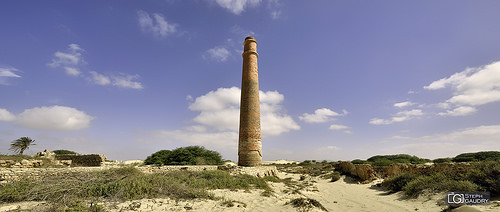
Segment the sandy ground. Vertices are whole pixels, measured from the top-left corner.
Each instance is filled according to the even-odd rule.
[[[390,212],[413,211],[442,211],[445,207],[443,199],[445,194],[423,197],[416,199],[405,199],[401,193],[389,194],[374,185],[381,181],[375,181],[369,184],[359,184],[350,178],[342,177],[338,182],[329,182],[329,180],[308,177],[304,180],[299,180],[300,175],[296,174],[279,173],[280,179],[291,178],[297,183],[295,187],[287,186],[283,183],[269,183],[275,192],[269,197],[262,196],[262,190],[243,191],[217,190],[212,191],[216,196],[223,197],[221,201],[207,200],[176,201],[169,199],[145,199],[114,204],[107,204],[107,209],[111,211],[229,211],[312,211],[325,211],[317,207],[309,208],[295,208],[287,203],[296,198],[311,198],[322,204],[327,211],[359,212],[366,211],[381,211]],[[498,201],[491,205],[481,206],[464,206],[453,211],[500,211],[500,205]],[[43,202],[25,202],[0,206],[0,212],[18,209],[32,209]],[[303,187],[297,192],[292,192],[300,186]]]

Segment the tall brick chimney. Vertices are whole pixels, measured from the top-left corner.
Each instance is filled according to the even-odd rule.
[[[260,166],[262,162],[262,148],[261,137],[260,114],[259,88],[258,79],[258,66],[257,62],[258,54],[256,50],[257,43],[254,37],[246,37],[244,43],[244,51],[242,55],[243,60],[241,92],[240,113],[239,139],[238,150],[238,165],[243,166]]]

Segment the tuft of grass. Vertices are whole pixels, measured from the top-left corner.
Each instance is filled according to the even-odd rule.
[[[287,203],[285,204],[290,204],[294,207],[297,208],[298,211],[304,212],[309,211],[316,207],[324,211],[328,211],[319,201],[309,198],[301,198],[303,197],[294,199]]]
[[[326,174],[320,176],[320,178],[325,179],[330,179],[330,182],[334,182],[338,181],[341,177],[341,173],[337,171],[336,171]]]

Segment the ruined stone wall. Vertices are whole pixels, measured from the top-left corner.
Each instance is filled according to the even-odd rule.
[[[77,155],[68,154],[64,155],[55,155],[55,159],[58,160],[63,160],[68,161],[66,160],[71,160],[71,167],[88,167],[99,166],[103,166],[106,159],[107,158],[103,155],[99,154],[81,155]]]
[[[336,169],[349,174],[357,177],[364,181],[368,180],[369,181],[376,179],[375,172],[372,166],[368,164],[353,164],[350,162],[341,162],[335,166],[335,170]]]
[[[377,178],[381,178],[398,176],[404,173],[408,173],[418,175],[428,175],[439,172],[443,173],[452,174],[463,174],[468,172],[472,165],[472,163],[448,163],[426,164],[409,164],[399,163],[393,164],[389,166],[379,167],[373,167],[368,164],[353,164],[350,162],[341,162],[335,166],[335,170],[336,169],[354,176],[358,177],[362,180],[372,180]]]
[[[405,164],[401,163],[393,164],[389,166],[378,168],[378,171],[382,173],[383,177],[391,177],[398,176],[404,173],[407,173],[419,175],[428,175],[439,172],[451,174],[463,174],[468,172],[472,165],[472,163],[468,163],[462,162],[464,163],[448,163],[426,164]]]
[[[113,168],[117,168],[119,167],[108,166],[104,167],[82,167],[60,168],[0,168],[0,183],[5,183],[15,181],[22,179],[27,179],[42,180],[49,177],[54,177],[75,178],[80,177],[85,173],[93,171],[98,171]],[[165,172],[182,170],[191,171],[218,170],[225,170],[232,174],[246,174],[259,177],[277,175],[278,172],[275,166],[247,167],[240,167],[212,166],[207,165],[205,166],[168,166],[154,167],[148,166],[140,167],[136,167],[139,171],[146,173],[165,173]]]
[[[43,165],[43,161],[41,160],[28,160],[24,159],[23,161],[17,162],[13,160],[0,160],[0,167],[13,168],[29,168],[40,167]]]

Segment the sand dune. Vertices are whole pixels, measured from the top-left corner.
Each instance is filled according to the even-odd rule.
[[[344,176],[337,182],[311,177],[301,180],[299,175],[279,172],[280,179],[291,178],[296,183],[295,187],[288,186],[283,183],[269,183],[274,192],[270,197],[261,196],[262,190],[255,189],[250,191],[239,190],[235,191],[225,190],[213,190],[214,195],[225,198],[219,201],[209,200],[186,200],[178,201],[170,199],[144,199],[113,204],[109,203],[105,207],[110,211],[215,211],[293,211],[309,211],[314,212],[324,211],[317,207],[309,208],[295,208],[288,203],[295,198],[310,198],[316,200],[323,205],[326,210],[331,211],[353,212],[372,211],[398,212],[405,211],[434,212],[443,210],[446,206],[443,201],[444,194],[422,197],[415,199],[405,199],[401,193],[389,194],[382,189],[375,186],[379,181],[375,181],[369,184],[360,184],[352,179]],[[32,203],[20,203],[5,205],[0,205],[0,211],[6,211],[16,209],[33,209],[38,204],[44,203],[30,202]],[[500,211],[500,205],[496,203],[488,206],[467,206],[455,211]],[[296,188],[299,192],[293,192]]]
[[[290,177],[300,184],[306,184],[306,186],[297,193],[290,192],[291,188],[282,183],[269,183],[274,191],[273,195],[269,197],[262,196],[260,190],[253,190],[249,192],[243,191],[217,190],[211,191],[217,196],[224,197],[226,202],[232,202],[233,206],[230,207],[222,201],[205,200],[185,201],[176,201],[168,199],[153,199],[125,202],[117,205],[114,211],[123,211],[123,209],[133,209],[129,206],[137,206],[136,211],[248,211],[271,211],[275,212],[280,211],[300,211],[300,209],[292,207],[289,203],[292,199],[303,197],[318,200],[328,211],[358,212],[365,211],[381,211],[390,212],[413,211],[426,211],[433,212],[440,211],[446,208],[442,200],[445,194],[440,194],[432,196],[422,197],[415,199],[406,199],[401,193],[389,194],[385,191],[375,186],[379,181],[375,181],[369,184],[359,184],[351,179],[344,176],[337,182],[329,182],[329,180],[307,177],[304,181],[299,181],[300,175],[284,173],[280,172],[278,176],[282,179]],[[461,209],[461,211],[500,211],[500,206],[491,206],[468,206]],[[323,210],[316,208],[305,209],[304,211],[318,212]],[[441,201],[441,205],[437,204]]]

